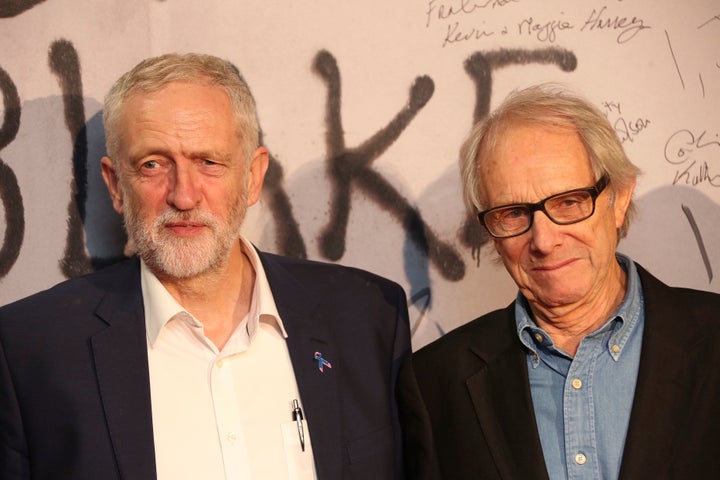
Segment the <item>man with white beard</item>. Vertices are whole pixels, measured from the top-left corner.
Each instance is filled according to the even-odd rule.
[[[205,54],[169,54],[143,61],[116,82],[105,99],[104,116],[108,156],[102,159],[102,173],[116,211],[123,216],[129,240],[138,255],[109,268],[64,283],[0,309],[0,479],[283,479],[402,478],[399,435],[394,389],[398,367],[411,351],[405,294],[397,284],[361,270],[262,253],[239,233],[248,206],[258,202],[268,164],[268,151],[260,145],[255,105],[247,86],[231,63]]]

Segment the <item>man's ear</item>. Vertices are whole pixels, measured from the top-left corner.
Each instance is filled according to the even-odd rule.
[[[636,183],[636,177],[633,177],[632,180],[627,187],[619,189],[614,192],[615,196],[613,205],[615,218],[616,228],[620,229],[624,223],[626,214],[631,200]]]
[[[248,173],[247,184],[247,205],[249,206],[254,204],[259,200],[264,180],[269,164],[269,154],[266,148],[261,146],[257,148],[253,155],[253,156]]]
[[[101,168],[102,176],[110,195],[113,205],[114,210],[121,215],[123,214],[123,200],[121,190],[119,187],[119,179],[112,161],[109,157],[106,156],[101,159]]]

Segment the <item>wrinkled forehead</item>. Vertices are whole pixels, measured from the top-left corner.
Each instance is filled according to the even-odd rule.
[[[489,127],[478,150],[477,164],[480,170],[487,167],[487,160],[493,160],[497,158],[494,154],[500,149],[506,148],[514,143],[521,134],[533,133],[540,138],[546,135],[563,135],[569,137],[575,137],[580,140],[577,130],[570,121],[564,122],[555,119],[551,122],[542,119],[508,118],[498,121]]]
[[[479,193],[484,204],[495,204],[500,196],[503,202],[509,201],[518,202],[532,201],[535,196],[540,194],[547,195],[575,188],[583,187],[588,182],[592,183],[593,175],[586,149],[578,134],[574,129],[560,126],[526,123],[505,128],[490,147],[481,152],[478,165]]]
[[[123,103],[117,119],[121,131],[129,125],[139,120],[138,115],[142,113],[156,116],[161,114],[184,110],[200,112],[204,111],[212,112],[212,116],[219,117],[215,120],[226,119],[232,123],[233,127],[239,134],[240,126],[233,107],[232,100],[226,90],[222,86],[206,81],[172,81],[151,89],[136,89],[130,92]]]

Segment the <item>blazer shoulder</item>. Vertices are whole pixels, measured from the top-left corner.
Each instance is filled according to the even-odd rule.
[[[514,302],[505,308],[490,312],[452,330],[436,340],[416,351],[413,355],[414,364],[423,363],[433,363],[442,358],[455,358],[467,352],[473,351],[483,357],[492,356],[507,349],[513,342],[515,338],[514,327]]]
[[[641,266],[636,264],[640,275],[646,310],[646,317],[651,322],[669,323],[668,328],[676,329],[681,328],[686,330],[696,328],[707,332],[711,331],[720,334],[720,318],[717,314],[720,309],[720,294],[712,292],[682,287],[669,286],[651,274]]]
[[[380,287],[395,290],[403,290],[401,286],[395,281],[372,272],[359,268],[315,260],[301,259],[258,251],[259,256],[268,276],[271,280],[278,274],[287,275],[303,283],[305,287],[325,290],[329,287],[348,284],[366,285],[374,284]]]
[[[0,322],[12,318],[18,318],[33,313],[40,313],[44,311],[70,315],[72,311],[79,309],[92,309],[96,303],[107,291],[118,290],[126,292],[133,283],[139,287],[139,260],[133,257],[84,275],[63,281],[49,288],[0,307]]]

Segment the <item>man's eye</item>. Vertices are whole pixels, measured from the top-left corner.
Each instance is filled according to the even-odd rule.
[[[571,207],[581,202],[580,198],[574,197],[566,197],[568,198],[564,198],[559,202],[559,206],[564,207]]]
[[[508,220],[513,219],[522,218],[527,215],[527,209],[523,208],[509,208],[503,212],[503,217]]]
[[[154,169],[158,167],[158,162],[153,160],[152,161],[148,161],[142,164],[142,168],[145,169]]]
[[[202,159],[200,166],[202,172],[207,175],[212,176],[218,176],[224,173],[226,169],[224,163],[221,161],[215,161],[211,159]]]
[[[555,199],[554,203],[551,208],[560,209],[565,209],[574,208],[580,205],[585,203],[590,200],[590,196],[585,194],[570,194],[568,195],[562,196]]]

